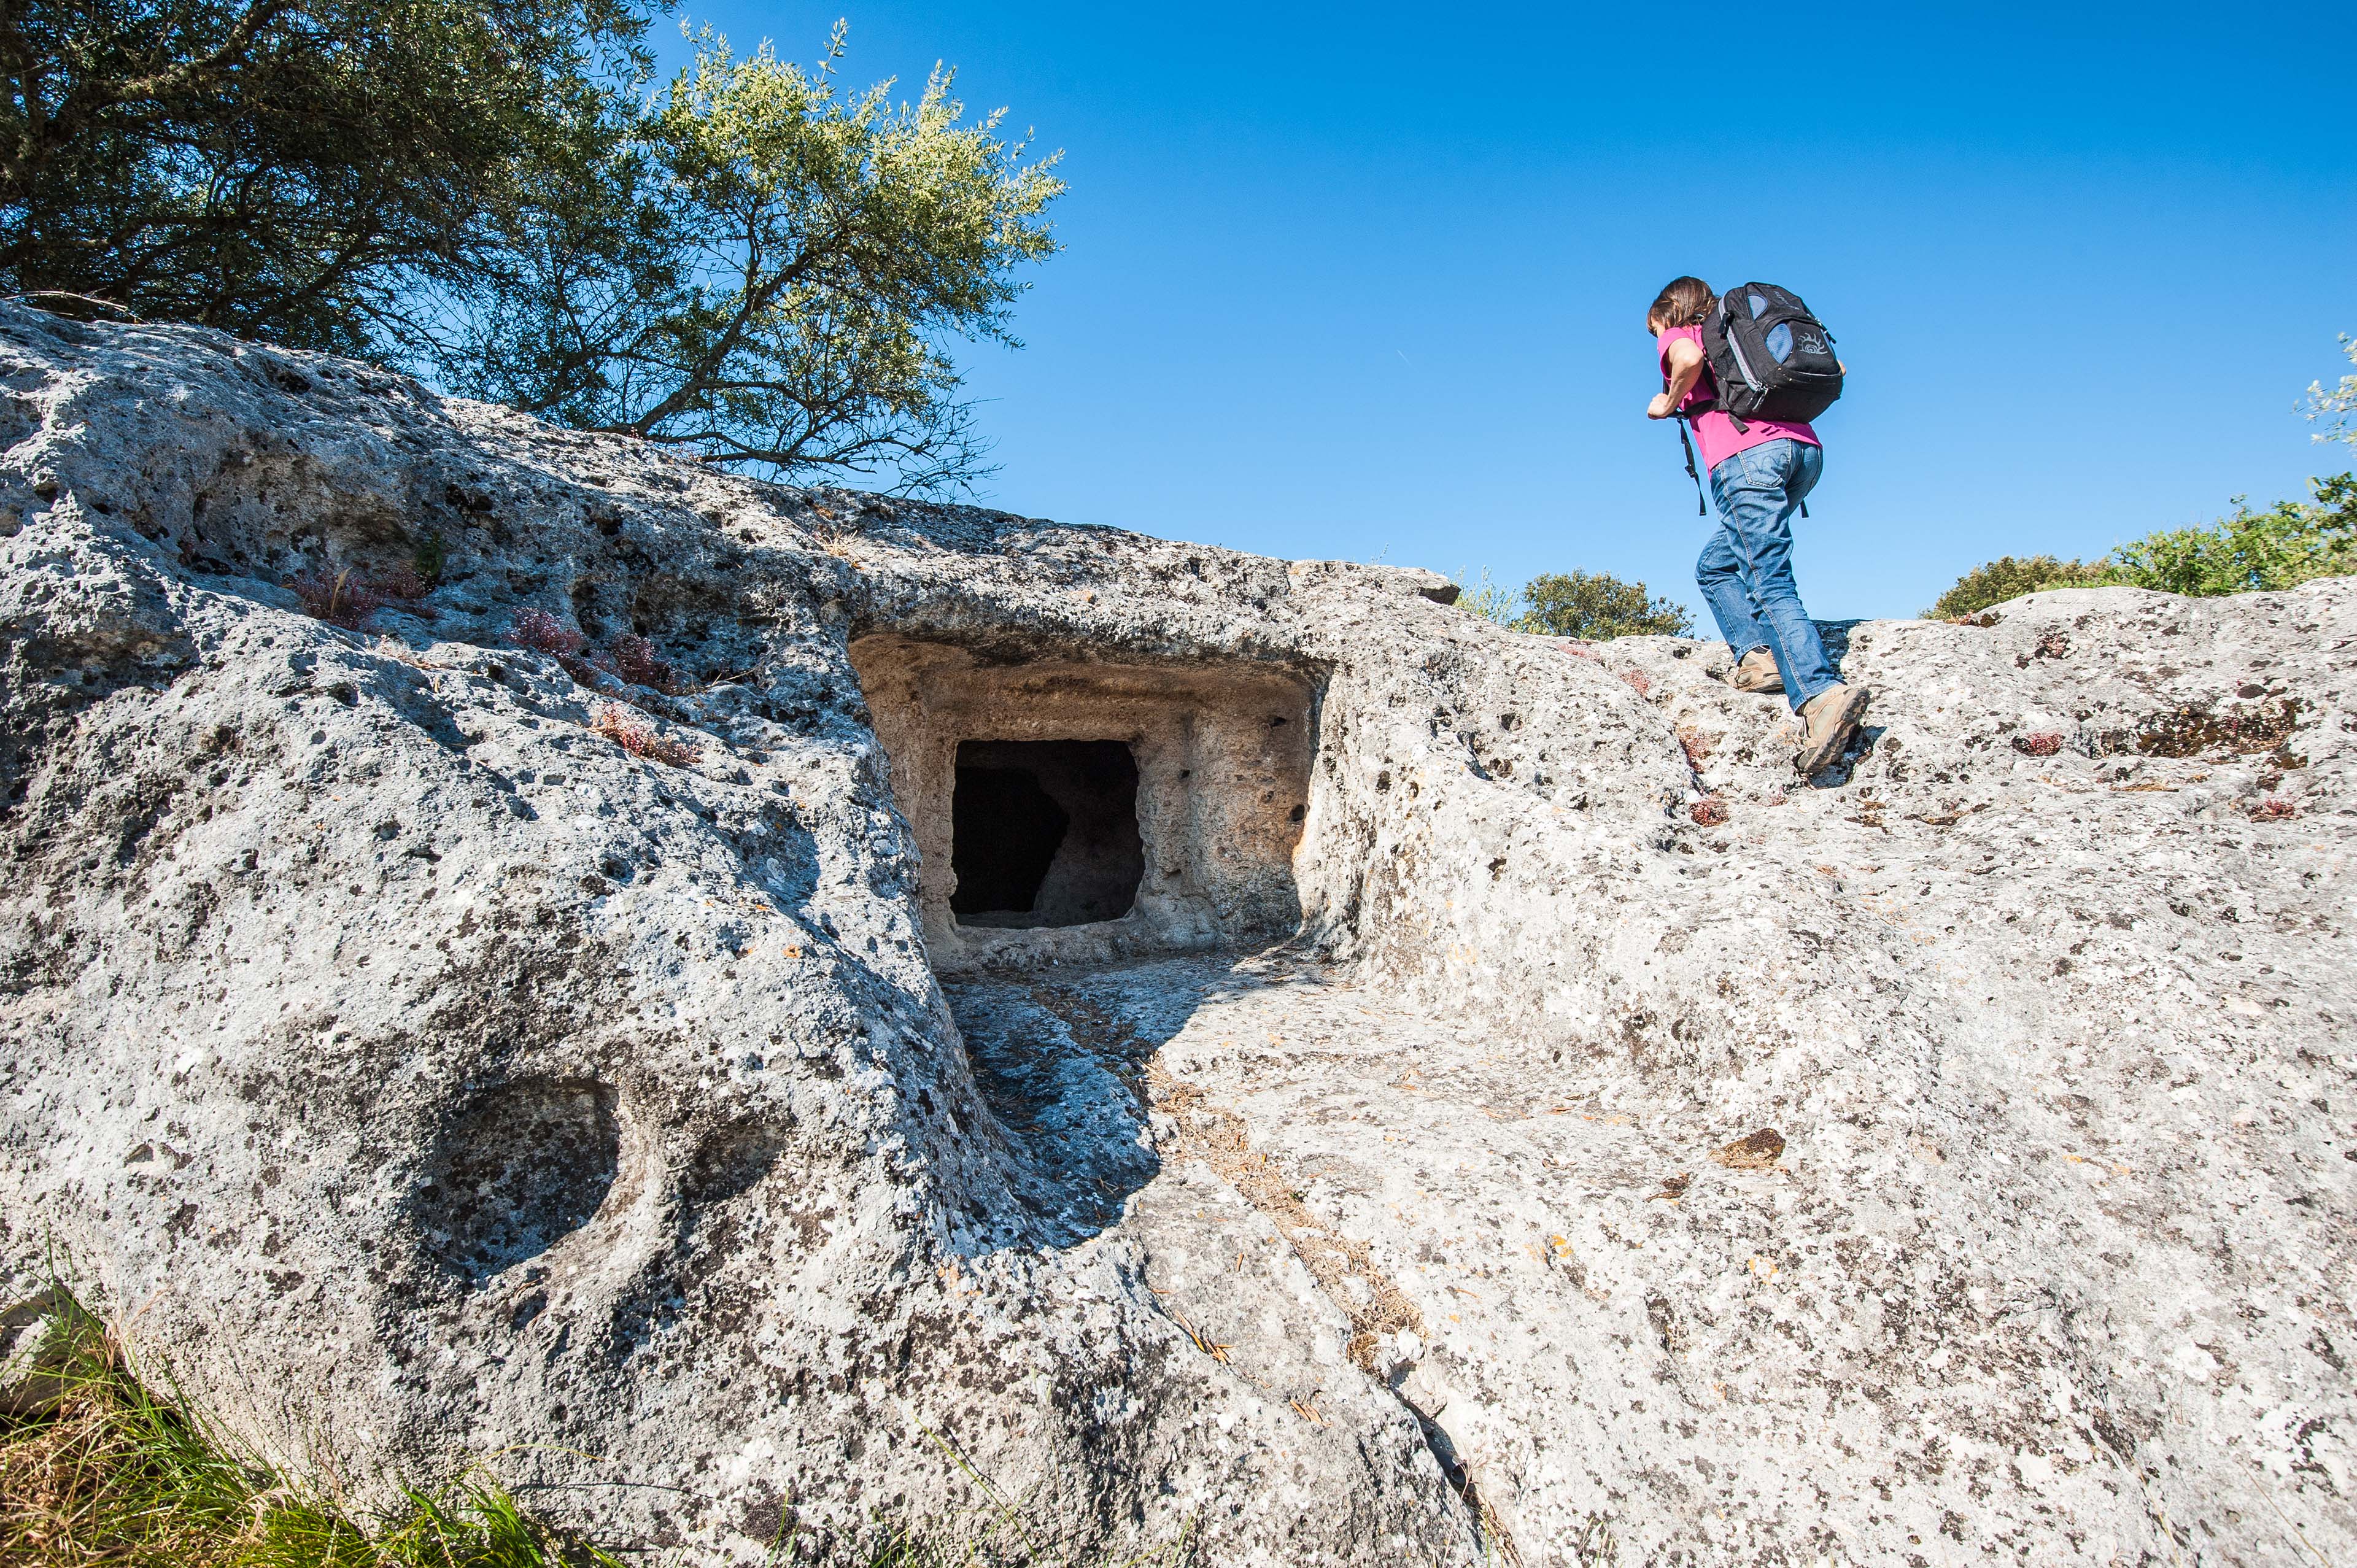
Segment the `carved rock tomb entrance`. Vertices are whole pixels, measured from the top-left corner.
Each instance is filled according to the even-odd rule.
[[[895,803],[914,832],[921,857],[920,906],[932,962],[942,971],[1044,961],[1100,961],[1137,954],[1204,949],[1278,938],[1296,929],[1302,915],[1292,860],[1303,835],[1315,746],[1316,693],[1308,680],[1288,669],[1239,660],[1163,664],[990,658],[965,647],[877,634],[856,640],[850,650],[890,765]]]

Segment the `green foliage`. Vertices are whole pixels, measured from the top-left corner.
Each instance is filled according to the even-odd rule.
[[[2339,440],[2357,446],[2357,373],[2342,377],[2335,389],[2327,389],[2320,381],[2311,383],[2303,414],[2309,422],[2324,421],[2326,427],[2312,437],[2319,442]],[[2352,363],[2357,363],[2357,338],[2344,333],[2340,338],[2341,346]]]
[[[591,148],[605,100],[593,77],[635,61],[646,18],[618,0],[21,0],[0,10],[0,285],[13,292],[79,296],[96,312],[194,322],[298,347],[365,353],[403,337],[402,301],[421,279],[457,283],[474,274],[498,248],[501,220],[522,208],[530,172],[577,165]]]
[[[1960,618],[2024,595],[2061,587],[2096,585],[2107,580],[2103,563],[2059,559],[2049,554],[2020,558],[2005,556],[1967,572],[1922,615],[1922,618],[1945,620]]]
[[[1627,583],[1609,575],[1575,572],[1536,575],[1521,592],[1529,609],[1513,623],[1522,631],[1593,640],[1640,635],[1687,636],[1694,629],[1690,614],[1668,598],[1649,597],[1644,583]]]
[[[428,532],[416,542],[411,556],[411,564],[421,583],[428,588],[438,585],[447,566],[448,553],[447,543],[439,532]]]
[[[1957,618],[2029,593],[2067,586],[2128,585],[2195,597],[2284,589],[2323,576],[2357,573],[2357,472],[2311,481],[2311,501],[2281,501],[2263,511],[2254,511],[2237,496],[2233,513],[2207,526],[2159,531],[2116,547],[2100,562],[2060,561],[2053,557],[2001,558],[1967,573],[1923,615],[1923,618]]]
[[[2264,511],[2253,511],[2238,496],[2233,512],[2211,526],[2158,532],[2116,548],[2110,556],[2112,582],[2189,596],[2214,596],[2288,588],[2318,577],[2357,572],[2357,475],[2311,482],[2315,505],[2286,500]]]
[[[1461,570],[1457,580],[1460,590],[1455,607],[1502,627],[1513,628],[1523,608],[1523,590],[1509,588],[1492,579],[1485,566],[1475,575]]]
[[[67,1350],[56,1369],[63,1390],[41,1414],[0,1420],[0,1561],[32,1568],[77,1568],[99,1562],[131,1568],[622,1568],[615,1556],[558,1535],[526,1513],[494,1483],[468,1479],[437,1491],[410,1490],[398,1516],[361,1521],[328,1495],[281,1474],[167,1388],[161,1394],[144,1385],[103,1326],[68,1296],[59,1304]]]
[[[167,1379],[143,1378],[118,1340],[59,1283],[39,1301],[61,1330],[43,1342],[39,1369],[50,1378],[41,1409],[28,1415],[0,1414],[0,1563],[14,1568],[625,1568],[618,1556],[554,1530],[527,1512],[492,1479],[472,1474],[439,1488],[404,1487],[401,1506],[389,1515],[361,1515],[330,1491],[280,1469],[210,1419]],[[863,1562],[869,1568],[940,1568],[1016,1561],[1043,1568],[1083,1568],[1081,1562],[1039,1539],[1019,1501],[1008,1498],[942,1436],[926,1434],[983,1499],[960,1516],[914,1526],[879,1516],[865,1550],[844,1543],[827,1561]],[[1170,1541],[1118,1563],[1092,1561],[1087,1568],[1145,1568],[1192,1561],[1193,1524]],[[767,1561],[809,1561],[791,1526],[781,1523]]]
[[[836,83],[844,29],[810,70],[700,33],[693,64],[651,92],[646,0],[29,0],[0,8],[0,63],[13,91],[0,105],[0,288],[81,313],[189,321],[296,346],[372,356],[565,424],[628,433],[704,458],[783,474],[889,471],[904,489],[964,486],[986,471],[947,345],[963,338],[1007,344],[1020,267],[1056,250],[1045,210],[1064,188],[1046,158],[1000,134],[1001,113],[969,119],[939,70],[914,103],[895,103],[890,81],[851,92]]]
[[[915,104],[894,104],[888,81],[858,92],[841,92],[833,76],[845,39],[839,25],[821,66],[808,72],[763,48],[741,59],[713,32],[697,37],[695,61],[617,136],[586,184],[550,194],[515,234],[510,271],[447,301],[452,331],[440,351],[445,376],[463,390],[580,427],[621,430],[720,462],[783,470],[891,468],[908,489],[966,484],[985,470],[943,340],[955,337],[1012,343],[1007,313],[1023,288],[1015,269],[1056,249],[1043,211],[1062,188],[1051,156],[1027,161],[1028,149],[999,135],[1000,113],[969,121],[938,70]]]
[[[1493,582],[1486,567],[1475,577],[1460,572],[1458,607],[1507,628],[1522,632],[1598,640],[1631,635],[1689,635],[1693,625],[1690,614],[1669,599],[1649,597],[1643,583],[1629,584],[1604,573],[1542,574],[1515,590]]]

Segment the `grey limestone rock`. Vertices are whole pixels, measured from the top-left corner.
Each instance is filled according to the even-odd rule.
[[[891,1527],[1018,1529],[1037,1555],[1117,1561],[1162,1548],[1206,1563],[2294,1561],[2355,1554],[2350,919],[2357,580],[2213,602],[2101,589],[2036,595],[1968,627],[1877,621],[1835,629],[1847,671],[1877,691],[1862,744],[1813,781],[1792,777],[1781,705],[1721,684],[1724,649],[1658,638],[1580,648],[1491,628],[1412,572],[1268,559],[995,511],[756,483],[453,399],[371,368],[178,329],[86,326],[0,306],[9,446],[0,456],[0,1264],[63,1257],[78,1290],[256,1442],[380,1489],[486,1458],[533,1504],[609,1541],[708,1563],[848,1554]],[[313,618],[293,584],[339,578],[386,596],[357,630]]]
[[[73,1350],[65,1319],[66,1302],[55,1287],[45,1286],[18,1295],[0,1306],[0,1416],[34,1417],[49,1411],[68,1391]]]

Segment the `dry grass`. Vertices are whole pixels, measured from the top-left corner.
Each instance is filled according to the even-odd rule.
[[[693,767],[700,758],[701,748],[660,734],[641,714],[618,704],[606,704],[596,712],[588,727],[591,732],[609,739],[633,757],[680,768]]]
[[[843,561],[856,570],[864,570],[864,561],[855,547],[855,542],[861,538],[861,531],[855,521],[842,520],[834,512],[823,507],[813,505],[812,510],[825,521],[810,526],[810,532],[824,554]]]
[[[348,568],[330,576],[323,570],[302,574],[289,579],[285,585],[296,594],[308,615],[324,622],[352,631],[365,630],[386,599],[366,579],[358,577]]]
[[[401,563],[364,575],[349,566],[331,575],[323,568],[306,572],[288,579],[285,585],[300,598],[306,612],[313,618],[351,631],[369,631],[376,613],[389,604],[399,603],[413,613],[432,620],[436,612],[422,604],[434,585],[410,564]]]

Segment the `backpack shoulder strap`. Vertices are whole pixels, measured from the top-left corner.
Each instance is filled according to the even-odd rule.
[[[1699,413],[1711,411],[1716,404],[1716,398],[1707,398],[1691,409],[1674,412],[1672,416],[1678,428],[1687,475],[1696,484],[1698,514],[1706,517],[1708,513],[1702,479],[1698,472],[1693,446],[1688,429],[1689,421]],[[1662,381],[1664,394],[1671,390],[1671,380],[1665,373]],[[1709,369],[1706,357],[1704,374],[1709,374]]]
[[[1684,456],[1686,471],[1696,486],[1698,516],[1708,517],[1708,509],[1705,497],[1703,482],[1697,469],[1695,455],[1687,426],[1691,416],[1682,413],[1674,416],[1678,428]]]
[[[1674,412],[1672,416],[1678,427],[1686,472],[1696,486],[1698,515],[1706,517],[1708,513],[1703,481],[1698,470],[1688,427],[1692,419],[1703,413],[1714,411],[1717,405],[1715,391],[1715,378],[1712,382],[1714,392],[1687,409]],[[1712,374],[1706,354],[1701,373],[1706,378]],[[1662,385],[1665,393],[1671,390],[1671,379],[1664,373]],[[1698,377],[1695,389],[1699,391],[1703,383]]]

